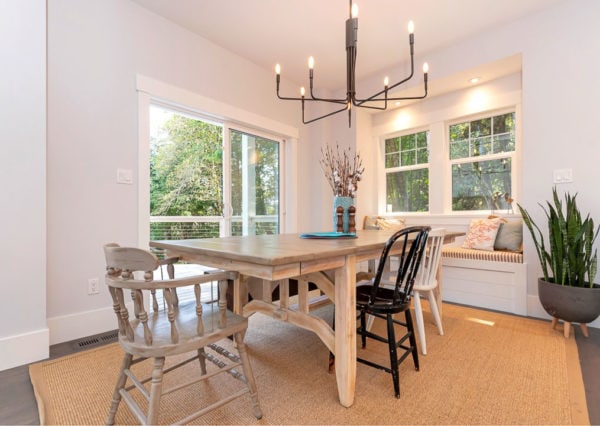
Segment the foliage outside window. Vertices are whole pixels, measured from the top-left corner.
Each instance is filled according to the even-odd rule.
[[[280,162],[280,142],[230,128],[228,139],[224,140],[224,125],[154,105],[150,105],[150,239],[180,239],[217,237],[222,235],[269,234],[279,233]],[[229,178],[229,200],[223,201],[224,172]],[[224,171],[224,145],[229,147],[229,167]],[[223,205],[231,200],[231,207],[225,213]],[[230,228],[224,228],[230,222]]]
[[[449,153],[452,169],[452,210],[456,211],[509,209],[511,203],[507,203],[512,193],[512,167],[516,144],[515,131],[515,112],[502,114],[449,125]]]
[[[429,208],[429,131],[424,131],[391,138],[385,140],[386,197],[387,210],[394,212],[427,212]]]
[[[222,157],[223,151],[222,126],[217,125],[153,107],[150,113],[163,114],[164,120],[161,129],[151,136],[150,147],[150,216],[222,216],[222,188],[223,174]],[[150,239],[179,239],[205,237],[214,237],[219,235],[219,223],[181,222],[151,223]]]
[[[271,140],[235,130],[231,130],[230,142],[231,150],[230,166],[231,170],[231,193],[232,213],[234,217],[242,217],[244,207],[243,203],[244,191],[243,183],[244,175],[243,149],[246,148],[248,156],[247,171],[251,190],[245,193],[251,195],[247,208],[254,219],[254,231],[256,235],[279,233],[279,144]],[[242,222],[234,220],[232,224],[231,235],[242,235]],[[257,221],[261,217],[274,217],[268,221]]]

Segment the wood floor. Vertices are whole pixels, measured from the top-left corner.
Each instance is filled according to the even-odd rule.
[[[0,425],[40,425],[36,401],[29,377],[28,366],[26,365],[0,372]],[[589,328],[590,337],[586,339],[581,333],[580,327],[576,327],[575,333],[584,380],[588,410],[591,424],[600,424],[600,375],[597,370],[600,360],[600,329]],[[89,345],[82,349],[74,342],[68,342],[55,345],[50,348],[50,358],[57,358],[80,350],[84,350],[114,341],[113,337],[102,339],[106,334],[90,337],[93,342],[95,337],[97,342]]]

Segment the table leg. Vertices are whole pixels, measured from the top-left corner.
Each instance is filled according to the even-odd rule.
[[[349,408],[353,403],[354,399],[356,372],[356,297],[355,258],[352,254],[346,257],[345,265],[335,270],[335,367],[339,398],[342,405]]]
[[[243,311],[243,307],[248,303],[248,276],[243,275],[239,274],[237,279],[234,282],[233,296],[234,312],[239,315],[242,315]]]

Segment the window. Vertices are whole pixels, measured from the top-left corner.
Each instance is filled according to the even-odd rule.
[[[223,196],[222,192],[223,172],[222,154],[223,150],[223,126],[203,120],[198,116],[186,114],[156,105],[150,105],[149,115],[150,119],[150,239],[181,239],[218,237],[220,230],[219,222],[223,215]]]
[[[155,104],[149,106],[150,130],[149,170],[150,184],[150,239],[177,239],[206,238],[233,235],[271,234],[280,232],[280,142],[264,136],[259,136],[231,127],[226,123],[214,122],[192,112]]]
[[[386,199],[387,212],[427,212],[429,208],[429,131],[422,131],[391,138],[385,140]]]
[[[277,141],[236,130],[230,129],[231,204],[233,213],[231,225],[231,235],[245,235],[254,234],[258,235],[279,233],[279,183],[280,147]]]
[[[506,200],[511,197],[513,173],[512,166],[514,162],[516,141],[515,136],[515,111],[449,125],[449,157],[451,165],[452,185],[452,211],[496,210],[509,208]]]
[[[227,123],[217,122],[182,108],[150,103],[149,108],[149,202],[150,206],[149,236],[150,240],[171,239],[212,238],[219,236],[280,233],[279,205],[280,201],[280,142],[229,127]],[[178,278],[202,273],[213,268],[207,268],[201,265],[177,263],[175,273]],[[216,298],[216,283],[201,284],[202,300],[212,300]],[[178,290],[180,301],[195,300],[193,286]],[[159,305],[163,303],[163,293],[156,294]],[[166,268],[161,265],[160,276],[167,276]],[[165,253],[154,249],[155,254],[162,257]],[[230,161],[224,161],[227,155]]]

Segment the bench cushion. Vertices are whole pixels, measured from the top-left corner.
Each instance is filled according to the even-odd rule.
[[[405,227],[405,219],[400,217],[389,217],[373,215],[366,215],[363,220],[363,229],[386,229],[399,230]]]
[[[462,247],[452,246],[444,246],[442,250],[442,256],[445,258],[453,258],[471,260],[480,260],[498,262],[523,263],[523,254],[518,252],[504,251],[488,251],[473,249],[467,249]]]

